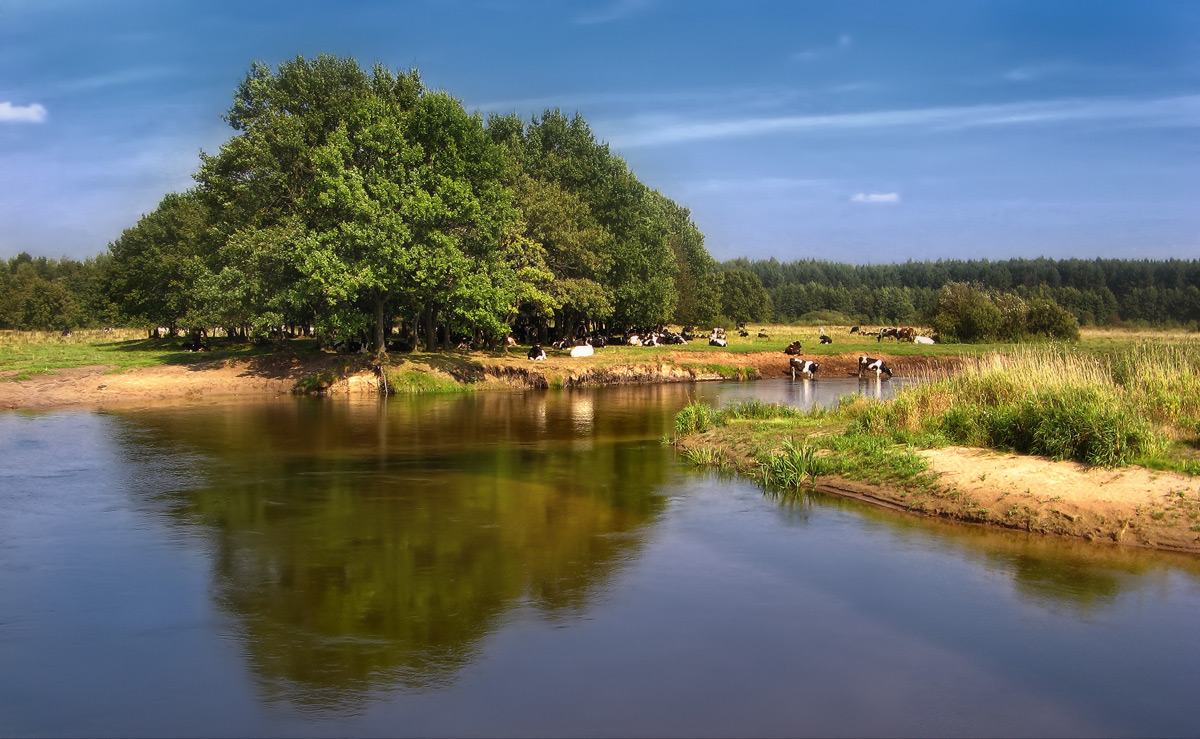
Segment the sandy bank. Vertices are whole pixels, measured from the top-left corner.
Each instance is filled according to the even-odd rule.
[[[241,360],[206,360],[202,354],[188,364],[154,366],[114,374],[111,367],[100,365],[59,370],[25,379],[0,382],[0,409],[85,405],[203,397],[273,395],[290,393],[298,381],[324,372],[338,379],[327,389],[328,394],[378,393],[378,379],[369,359],[316,353],[304,356],[273,355]],[[731,370],[743,369],[752,377],[771,378],[787,376],[787,357],[780,352],[673,352],[646,359],[599,353],[589,360],[555,356],[545,362],[531,362],[518,353],[502,356],[452,352],[427,355],[397,355],[390,358],[394,371],[417,371],[446,381],[479,387],[525,387],[532,388],[710,381],[729,378]],[[856,373],[856,354],[822,356],[822,376],[843,376]],[[945,367],[953,359],[907,357],[896,363],[898,373],[912,374],[938,364]],[[0,371],[0,379],[16,373]]]

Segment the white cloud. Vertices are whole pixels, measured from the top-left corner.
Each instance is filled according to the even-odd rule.
[[[574,22],[581,25],[599,24],[622,20],[636,15],[653,4],[657,0],[617,0],[608,7],[579,17]]]
[[[8,102],[0,102],[0,122],[14,122],[41,123],[46,119],[47,113],[46,108],[40,104],[35,103],[28,106],[15,106]]]
[[[852,202],[877,204],[894,204],[900,202],[900,197],[898,193],[893,192],[891,193],[857,193],[851,199]]]
[[[626,133],[611,136],[610,141],[619,148],[800,132],[861,131],[901,128],[917,128],[942,131],[987,127],[1073,122],[1098,122],[1127,126],[1200,126],[1200,94],[1154,99],[1105,98],[1095,99],[1071,99],[971,106],[891,110],[840,114],[746,118],[715,120],[659,120],[655,126],[636,126]]]

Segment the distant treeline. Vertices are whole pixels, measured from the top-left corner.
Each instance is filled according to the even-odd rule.
[[[783,263],[775,259],[752,261],[742,258],[722,263],[721,269],[754,274],[768,297],[770,311],[761,313],[785,324],[820,317],[820,313],[837,314],[855,322],[891,325],[927,320],[934,314],[939,293],[951,283],[967,283],[996,294],[1009,294],[1026,299],[1050,300],[1068,310],[1082,326],[1122,324],[1195,327],[1200,320],[1200,260],[1030,259],[907,262],[902,264],[854,265],[809,259]]]

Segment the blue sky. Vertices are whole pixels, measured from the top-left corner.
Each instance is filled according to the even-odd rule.
[[[885,263],[912,260],[1029,257],[1200,258],[1200,2],[1159,0],[875,2],[647,0],[427,0],[314,1],[0,0],[0,259],[18,253],[81,258],[98,254],[168,192],[188,189],[201,150],[213,152],[233,133],[221,118],[251,64],[331,53],[401,69],[417,66],[427,86],[447,90],[472,110],[533,116],[553,107],[581,115],[645,183],[690,209],[713,256]]]

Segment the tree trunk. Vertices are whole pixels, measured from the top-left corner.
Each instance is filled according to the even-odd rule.
[[[375,294],[374,317],[375,324],[374,329],[373,347],[376,357],[381,359],[386,353],[385,313],[384,309],[387,296],[387,292],[381,291]]]
[[[436,327],[434,321],[434,311],[432,306],[426,306],[422,314],[422,319],[424,326],[426,336],[425,347],[428,352],[436,351],[437,347],[437,338]]]

